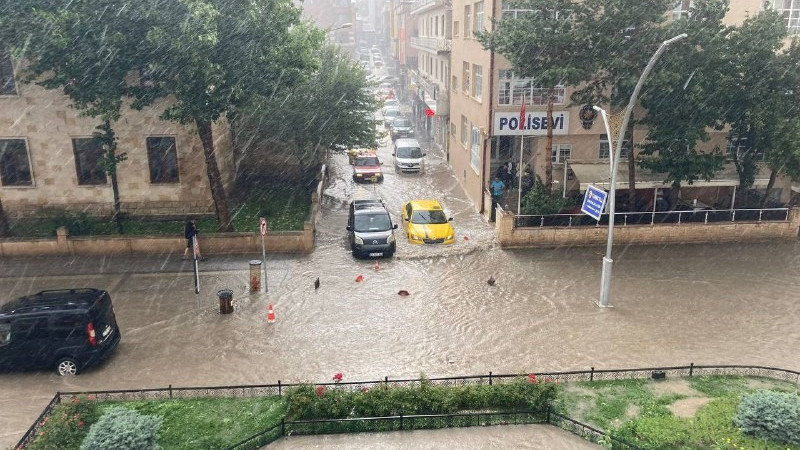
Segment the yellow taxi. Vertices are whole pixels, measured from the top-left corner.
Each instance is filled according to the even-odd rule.
[[[414,200],[404,203],[402,209],[402,217],[408,239],[410,243],[424,244],[452,244],[455,240],[455,236],[454,229],[452,225],[452,218],[447,218],[438,200],[428,199],[422,200]]]

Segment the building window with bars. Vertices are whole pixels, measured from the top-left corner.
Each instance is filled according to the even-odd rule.
[[[468,95],[470,94],[470,82],[471,78],[470,71],[470,64],[467,62],[463,62],[462,78],[463,88],[464,93]]]
[[[679,0],[675,1],[674,6],[672,13],[673,20],[679,20],[683,18],[689,18],[691,9],[694,7],[694,0]]]
[[[30,161],[26,141],[25,139],[0,139],[0,184],[3,186],[33,186]]]
[[[472,20],[471,9],[471,5],[465,5],[464,8],[464,19],[463,21],[464,27],[463,38],[471,38],[471,32],[470,27]]]
[[[514,75],[513,71],[509,70],[499,70],[499,87],[498,104],[503,105],[521,105],[523,97],[527,105],[536,106],[543,106],[547,105],[549,98],[550,90],[542,87],[533,85],[533,80],[529,78],[520,78]],[[565,86],[557,86],[553,89],[554,101],[554,105],[565,105]]]
[[[470,163],[473,169],[478,173],[480,166],[480,146],[481,142],[480,133],[480,129],[473,125],[472,128],[472,133],[470,157]]]
[[[775,0],[774,3],[775,7],[782,15],[788,31],[789,35],[800,35],[800,0]]]
[[[469,128],[467,119],[463,114],[461,117],[461,142],[464,147],[467,148],[469,135]]]
[[[479,32],[484,31],[484,26],[483,22],[484,20],[484,2],[482,1],[474,4],[474,9],[473,7],[474,15],[474,21],[473,32],[475,33]]]
[[[482,65],[472,65],[473,77],[472,96],[476,99],[480,101],[482,98]]]
[[[557,164],[562,164],[569,160],[571,155],[572,148],[572,144],[557,144],[553,143],[551,154],[551,159],[552,163]]]

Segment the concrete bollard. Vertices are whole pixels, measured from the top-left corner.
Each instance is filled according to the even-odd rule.
[[[261,272],[261,268],[262,260],[249,260],[250,270],[250,292],[257,292],[260,290]]]
[[[233,298],[233,291],[229,289],[223,289],[218,291],[219,302],[220,306],[220,314],[229,314],[233,312],[232,300]]]

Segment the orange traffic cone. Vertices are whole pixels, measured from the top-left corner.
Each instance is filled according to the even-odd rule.
[[[375,260],[374,269],[376,271],[378,271],[380,267],[379,266],[378,262],[376,261]]]
[[[355,279],[355,281],[359,283],[363,281],[364,278],[362,274],[361,276],[360,273]]]
[[[274,323],[275,321],[275,315],[272,304],[269,304],[268,309],[267,318],[267,322],[270,323]]]

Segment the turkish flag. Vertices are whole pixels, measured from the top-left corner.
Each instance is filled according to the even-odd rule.
[[[522,133],[526,119],[526,111],[525,98],[524,93],[522,97],[522,102],[520,112],[518,130]]]

